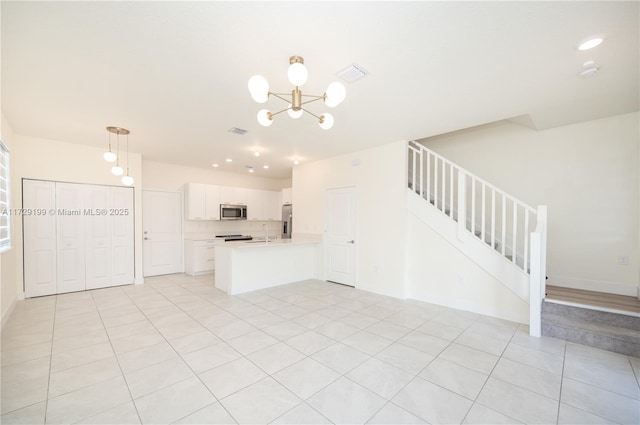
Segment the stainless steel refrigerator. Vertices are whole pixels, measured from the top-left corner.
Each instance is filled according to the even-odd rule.
[[[285,204],[282,208],[282,234],[281,236],[283,239],[292,237],[292,204]]]

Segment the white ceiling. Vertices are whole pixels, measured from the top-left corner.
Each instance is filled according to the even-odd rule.
[[[512,117],[541,129],[634,111],[639,109],[639,2],[634,2],[200,2],[2,2],[2,110],[17,133],[106,148],[108,124],[131,129],[131,148],[147,159],[203,167],[219,161],[223,170],[243,172],[244,164],[257,166],[256,176],[288,178],[293,157],[310,161],[395,141],[417,139]],[[289,56],[302,55],[309,70],[309,81],[302,92],[320,95],[340,70],[354,62],[370,71],[368,77],[347,86],[346,102],[331,111],[336,121],[334,128],[324,132],[308,114],[297,120],[279,115],[272,126],[264,129],[256,121],[256,112],[264,106],[253,102],[247,90],[247,79],[256,72],[267,77],[273,91],[291,91],[286,75]],[[583,53],[575,48],[581,40],[602,33],[606,42],[594,49]],[[583,79],[576,77],[586,60],[595,60],[602,68],[594,78]],[[226,132],[232,126],[249,130],[243,137]],[[266,107],[278,111],[283,103],[273,98]],[[320,104],[308,107],[316,113],[329,111]],[[256,147],[264,152],[258,160],[252,154]],[[226,156],[234,158],[233,165],[223,164]],[[263,162],[272,167],[263,171]]]

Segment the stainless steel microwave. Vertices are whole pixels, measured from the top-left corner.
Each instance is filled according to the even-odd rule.
[[[247,206],[243,205],[221,204],[220,207],[220,220],[247,220]]]

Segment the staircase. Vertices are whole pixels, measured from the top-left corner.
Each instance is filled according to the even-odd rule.
[[[407,203],[409,210],[500,282],[530,305],[530,334],[540,336],[541,305],[545,290],[546,262],[546,207],[533,208],[418,143],[408,142],[408,196]]]
[[[636,357],[640,357],[640,317],[626,314],[602,311],[596,310],[587,306],[575,306],[557,303],[546,299],[542,306],[542,335],[558,338],[564,340]]]

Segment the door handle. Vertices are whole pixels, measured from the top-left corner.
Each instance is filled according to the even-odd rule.
[[[352,244],[353,244],[356,242],[353,240],[349,241],[347,241],[347,243]]]
[[[146,237],[144,237],[144,240],[150,240],[150,238]]]

